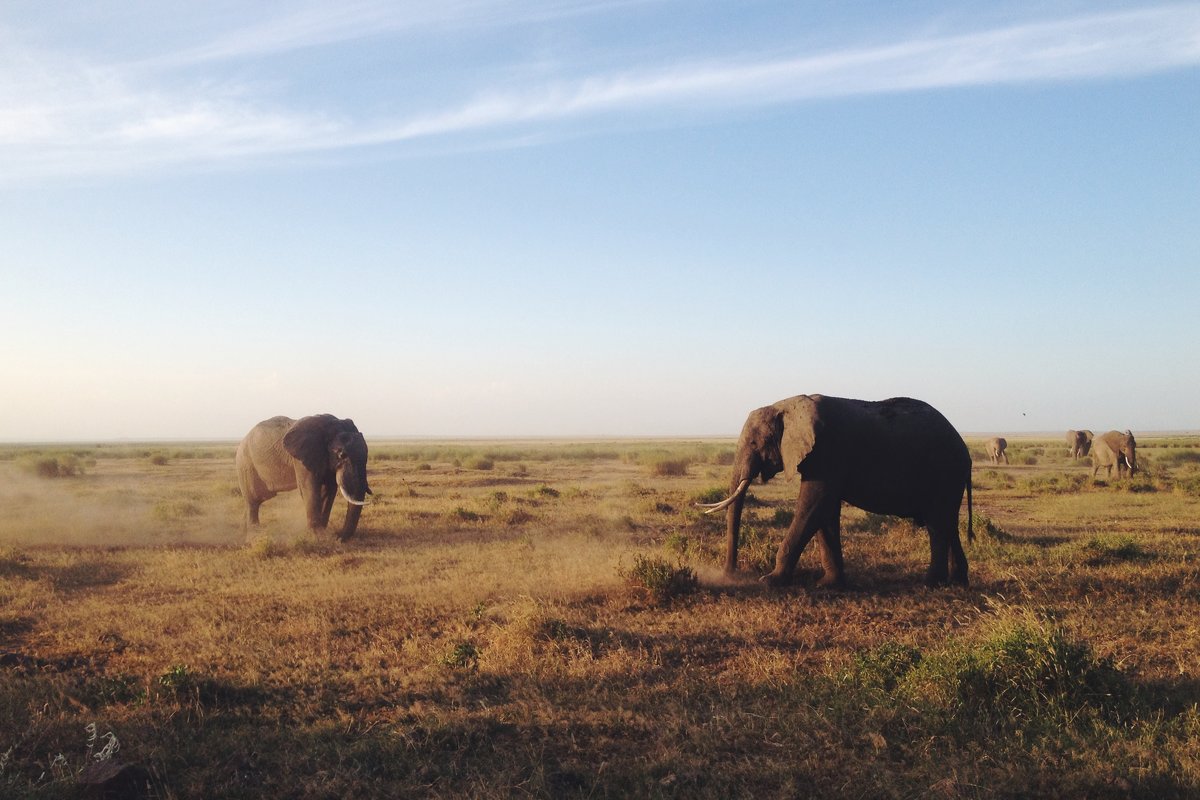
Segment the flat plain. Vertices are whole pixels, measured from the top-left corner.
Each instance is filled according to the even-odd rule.
[[[732,440],[370,442],[373,497],[352,540],[341,544],[306,533],[298,494],[281,495],[262,507],[264,527],[244,537],[231,443],[0,447],[0,797],[308,798],[373,797],[978,797],[1197,797],[1200,784],[1200,436],[1138,437],[1138,476],[1095,480],[1088,460],[1072,461],[1062,440],[1009,436],[1009,465],[992,465],[972,437],[976,542],[967,545],[971,587],[930,590],[921,584],[929,547],[924,532],[905,521],[844,509],[847,590],[816,589],[819,554],[810,546],[791,588],[771,591],[758,584],[789,521],[797,485],[779,479],[753,488],[743,527],[741,574],[730,581],[719,570],[724,518],[694,508],[727,493]]]

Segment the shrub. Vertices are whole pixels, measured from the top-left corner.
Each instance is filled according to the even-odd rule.
[[[517,526],[525,524],[531,521],[535,518],[533,514],[521,507],[510,507],[500,514],[499,519],[502,523],[511,526]]]
[[[16,462],[19,469],[25,472],[41,478],[49,478],[72,477],[83,474],[83,468],[79,458],[71,454],[42,456],[32,455],[21,457]]]
[[[441,663],[449,667],[473,670],[478,667],[479,651],[475,644],[467,639],[458,643],[447,653],[441,658]]]
[[[726,489],[719,487],[712,487],[702,491],[693,497],[693,502],[703,504],[717,503],[725,499],[728,493]]]
[[[689,462],[683,459],[660,459],[652,462],[650,466],[652,474],[656,476],[672,476],[677,477],[686,475]]]
[[[280,554],[281,549],[276,546],[273,539],[269,536],[264,535],[260,535],[255,537],[246,544],[246,553],[253,558],[263,560],[273,557]]]
[[[911,669],[897,677],[898,692],[917,706],[933,702],[950,714],[971,713],[987,716],[1004,725],[1033,719],[1070,717],[1089,710],[1118,714],[1120,703],[1131,696],[1129,683],[1108,658],[1097,659],[1087,644],[1069,640],[1061,629],[1049,627],[1043,622],[1019,621],[1002,624],[994,634],[975,644],[951,644],[943,650],[917,659]]]
[[[623,575],[630,583],[646,591],[657,602],[664,603],[693,592],[697,588],[698,582],[693,570],[683,565],[674,565],[664,559],[651,556],[635,555],[632,569]]]
[[[196,677],[186,665],[180,664],[174,664],[158,677],[158,684],[166,693],[178,696],[190,692],[197,684]]]
[[[494,459],[484,456],[475,456],[466,460],[463,464],[467,469],[486,471],[494,469]]]
[[[687,536],[676,531],[672,531],[666,538],[663,545],[666,550],[680,555],[684,555],[689,551],[690,545],[690,541]]]
[[[451,517],[458,520],[468,522],[475,522],[482,519],[481,515],[462,506],[457,506],[451,513]]]
[[[1078,492],[1089,482],[1089,476],[1085,473],[1073,473],[1071,474],[1055,474],[1034,476],[1025,481],[1026,490],[1031,494],[1037,495],[1044,494],[1062,494]]]
[[[1150,555],[1130,536],[1124,535],[1116,536],[1096,536],[1083,543],[1081,548],[1088,557],[1088,563],[1095,565],[1126,561],[1146,559]]]
[[[158,466],[163,466],[168,464],[169,460],[167,455],[163,453],[155,453],[149,458],[149,462],[153,465]]]
[[[776,508],[774,512],[771,522],[772,527],[779,528],[787,528],[792,524],[795,514],[794,510],[786,508]]]

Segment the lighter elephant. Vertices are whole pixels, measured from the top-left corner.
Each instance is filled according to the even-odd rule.
[[[1088,456],[1092,446],[1093,440],[1093,432],[1089,430],[1068,430],[1066,440],[1072,458],[1077,459]]]
[[[987,453],[990,459],[993,464],[998,464],[1002,461],[1006,466],[1009,462],[1006,452],[1007,444],[1006,438],[1000,437],[993,437],[987,441],[986,446]]]
[[[285,416],[272,417],[255,425],[237,447],[235,462],[245,507],[243,530],[258,525],[260,505],[277,494],[298,488],[305,505],[308,527],[315,533],[322,533],[327,527],[335,498],[339,491],[348,504],[345,519],[337,538],[344,541],[355,533],[366,495],[371,493],[367,480],[366,467],[368,450],[364,437],[351,420],[337,418],[329,414],[320,414],[295,420]]]
[[[968,584],[968,563],[959,537],[958,518],[964,490],[971,510],[971,457],[966,444],[944,416],[925,402],[901,397],[876,402],[817,395],[799,395],[750,412],[737,444],[728,498],[706,506],[709,514],[727,508],[726,573],[736,572],[740,521],[748,487],[756,477],[765,483],[782,470],[787,478],[798,474],[801,479],[792,523],[776,554],[774,570],[762,579],[773,586],[789,583],[800,555],[814,535],[819,535],[824,570],[821,585],[844,586],[845,576],[840,530],[841,504],[845,502],[870,512],[907,517],[928,529],[931,557],[925,581],[929,585]],[[968,517],[968,537],[973,538]]]
[[[1123,477],[1127,470],[1131,477],[1137,470],[1136,453],[1136,444],[1133,434],[1128,430],[1122,433],[1114,429],[1094,438],[1091,450],[1094,478],[1101,467],[1105,467],[1107,477],[1111,478],[1113,467],[1117,468],[1117,478]]]

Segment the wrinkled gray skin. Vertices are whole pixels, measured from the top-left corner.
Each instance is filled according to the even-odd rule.
[[[1117,478],[1123,477],[1127,470],[1130,476],[1137,472],[1136,453],[1136,443],[1134,437],[1130,431],[1121,432],[1114,430],[1095,437],[1092,444],[1091,453],[1093,465],[1093,478],[1101,467],[1105,467],[1107,476],[1111,479],[1113,466],[1117,468]]]
[[[1009,462],[1006,452],[1007,444],[1006,439],[1002,437],[995,437],[988,440],[986,444],[986,449],[990,459],[993,464],[998,464],[1002,461],[1006,466]]]
[[[968,566],[958,532],[958,515],[965,488],[970,509],[971,458],[967,447],[953,426],[936,409],[918,399],[898,398],[877,402],[803,394],[752,411],[743,427],[735,456],[728,499],[711,505],[712,512],[727,507],[726,573],[736,572],[740,520],[749,483],[758,478],[764,483],[780,472],[801,477],[794,519],[777,551],[775,569],[762,580],[774,586],[789,584],[800,555],[814,535],[818,536],[824,569],[821,585],[844,586],[845,578],[840,531],[841,504],[845,502],[867,511],[910,518],[928,529],[932,556],[926,577],[927,585],[968,584]]]
[[[1092,446],[1093,440],[1093,432],[1089,430],[1069,430],[1066,437],[1067,445],[1071,453],[1072,459],[1077,459],[1088,456]]]
[[[238,446],[235,461],[240,486],[246,505],[242,529],[258,525],[260,505],[277,494],[298,488],[305,505],[309,529],[318,535],[326,529],[335,497],[340,491],[348,502],[345,520],[337,538],[344,541],[355,533],[366,495],[372,493],[367,482],[366,467],[368,451],[365,439],[351,420],[320,414],[296,420],[283,416],[273,417],[254,426]]]

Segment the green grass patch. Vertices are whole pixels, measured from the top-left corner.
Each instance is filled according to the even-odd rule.
[[[691,594],[696,590],[698,583],[695,573],[691,568],[680,564],[674,564],[660,557],[652,556],[634,555],[632,567],[627,571],[622,571],[622,577],[633,586],[644,591],[656,602],[663,603]]]

